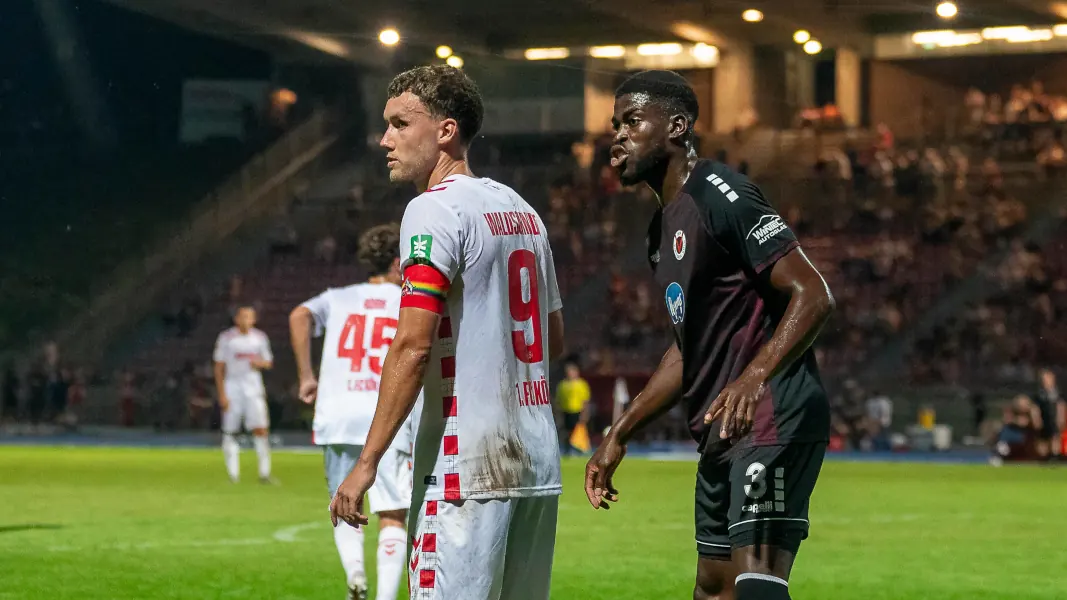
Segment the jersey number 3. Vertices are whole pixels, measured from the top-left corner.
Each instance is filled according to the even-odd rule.
[[[350,359],[351,363],[351,372],[359,372],[363,370],[363,362],[368,350],[376,350],[378,355],[369,357],[369,365],[372,372],[378,375],[382,373],[382,364],[385,353],[381,351],[388,348],[392,341],[393,337],[385,337],[385,329],[390,328],[395,332],[398,323],[396,319],[385,317],[371,317],[372,331],[370,343],[366,343],[366,327],[368,316],[360,314],[353,314],[348,317],[344,325],[338,344],[338,357]]]
[[[524,363],[540,363],[543,359],[543,346],[541,328],[536,257],[532,250],[520,249],[511,253],[508,260],[508,276],[509,306],[512,319],[520,323],[531,322],[532,342],[527,343],[525,328],[512,331],[512,345],[517,358]],[[523,270],[528,283],[529,299],[524,298],[523,287]]]

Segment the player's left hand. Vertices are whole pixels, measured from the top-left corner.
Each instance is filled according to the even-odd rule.
[[[726,386],[712,404],[705,416],[704,420],[705,424],[710,424],[721,417],[722,421],[719,433],[720,439],[738,439],[746,435],[751,428],[758,403],[764,399],[766,382],[761,378],[743,375],[738,379]]]
[[[330,504],[331,522],[335,528],[341,520],[353,527],[357,527],[368,524],[368,519],[363,510],[363,501],[366,494],[376,479],[376,469],[359,461],[356,466],[339,487]]]

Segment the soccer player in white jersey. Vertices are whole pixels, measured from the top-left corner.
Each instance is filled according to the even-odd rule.
[[[384,357],[396,329],[401,300],[401,273],[398,253],[400,226],[395,223],[373,227],[360,237],[358,257],[370,266],[374,274],[367,282],[326,291],[293,310],[290,316],[291,337],[300,379],[300,398],[307,403],[315,403],[313,441],[324,448],[326,478],[331,498],[341,482],[353,469],[365,443],[376,406]],[[411,499],[411,436],[410,419],[381,460],[378,478],[368,491],[371,510],[379,516],[379,542],[377,556],[377,600],[395,600],[405,566],[406,531],[405,522]],[[346,574],[350,600],[361,600],[367,597],[367,580],[364,567],[364,538],[362,530],[341,522],[334,529],[334,539]],[[318,380],[312,369],[310,340],[313,332],[325,336]]]
[[[253,434],[253,443],[257,455],[260,482],[271,483],[271,455],[269,439],[269,415],[261,371],[272,369],[273,357],[267,336],[256,328],[256,309],[249,305],[238,307],[234,320],[235,326],[218,335],[213,354],[215,379],[222,416],[222,446],[226,468],[231,480],[236,483],[239,479],[240,463],[239,459],[240,447],[235,437],[241,430],[242,426]]]
[[[515,191],[493,180],[473,177],[466,161],[467,148],[480,127],[484,108],[476,85],[463,72],[448,66],[425,66],[402,73],[389,86],[385,115],[388,126],[381,143],[386,149],[391,181],[413,182],[422,193],[409,203],[402,221],[400,249],[404,278],[398,328],[384,365],[378,404],[365,447],[355,468],[338,489],[331,504],[332,519],[365,524],[361,500],[379,472],[378,463],[414,405],[423,383],[425,399],[416,431],[413,502],[408,526],[413,535],[408,568],[410,598],[422,600],[544,600],[548,598],[561,481],[558,439],[552,413],[548,376],[549,359],[563,351],[563,318],[551,251],[541,218]]]

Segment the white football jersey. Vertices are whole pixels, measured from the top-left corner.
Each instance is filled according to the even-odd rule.
[[[514,190],[491,179],[453,176],[415,198],[407,205],[401,228],[401,258],[404,266],[430,264],[451,282],[441,323],[424,381],[425,401],[416,431],[414,484],[417,492],[424,490],[426,500],[482,499],[553,495],[561,493],[558,439],[549,394],[548,314],[562,308],[549,242],[542,219]],[[403,294],[418,295],[419,286],[406,279]]]
[[[337,289],[330,289],[303,304],[313,315],[317,336],[325,334],[318,383],[318,389],[313,426],[313,442],[319,445],[364,445],[376,409],[383,362],[396,331],[401,299],[400,286],[388,283],[363,283]],[[394,441],[392,445],[410,454],[411,440],[410,418]]]
[[[264,396],[265,392],[262,376],[260,371],[252,367],[251,360],[256,359],[274,361],[267,335],[260,330],[253,328],[243,335],[236,326],[222,332],[217,338],[213,354],[213,360],[225,364],[224,384],[227,395]]]

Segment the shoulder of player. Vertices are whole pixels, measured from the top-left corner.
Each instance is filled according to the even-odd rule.
[[[267,334],[263,331],[257,328],[253,328],[250,332],[253,336],[264,340],[268,339]]]
[[[237,335],[237,331],[236,327],[231,327],[224,330],[219,334],[217,339],[220,341],[226,341],[233,338]]]

